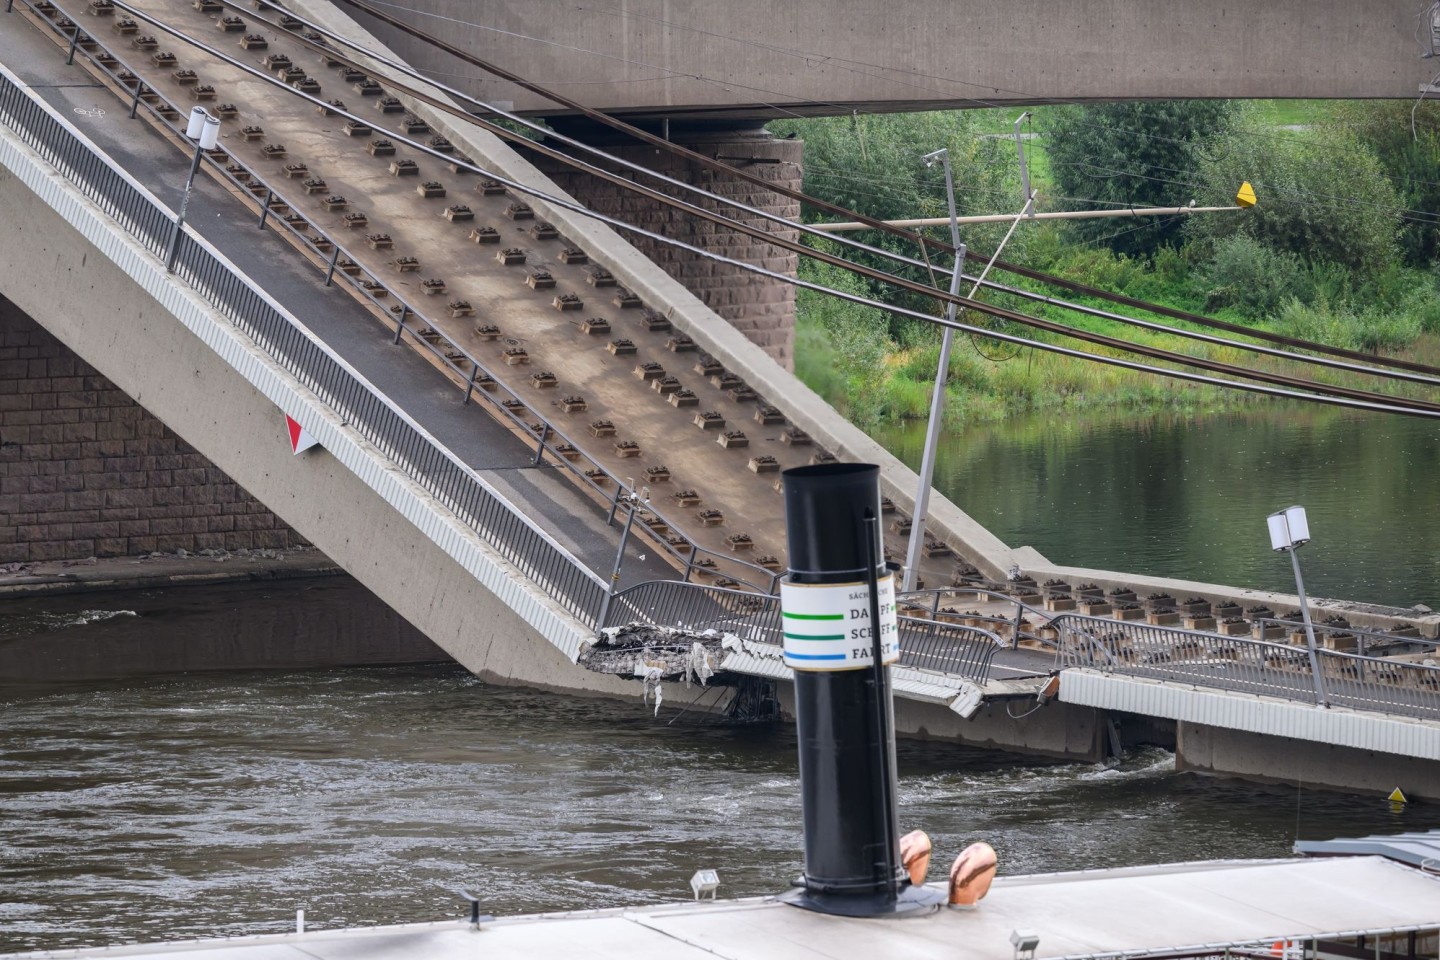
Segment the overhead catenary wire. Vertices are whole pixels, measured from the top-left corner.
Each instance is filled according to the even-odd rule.
[[[1354,373],[1440,386],[1440,378],[1400,371],[1382,370],[1372,366],[1295,353],[1248,343],[1209,336],[1201,333],[1150,322],[1008,286],[983,278],[979,281],[988,289],[1015,295],[1048,305],[1149,330],[1212,344]],[[552,134],[560,141],[676,187],[730,205],[747,213],[787,227],[796,226],[793,222],[762,209],[749,206],[731,198],[719,197],[700,188],[606,153],[600,149],[563,135]],[[417,75],[413,68],[365,49],[341,36],[305,21],[332,39],[365,53],[368,58],[420,80],[439,89],[488,109],[495,109],[479,99]],[[849,246],[885,256],[910,266],[930,270],[930,264],[865,244],[855,243],[845,238],[833,238]],[[524,118],[503,110],[495,110],[499,115],[541,132],[545,129]],[[457,116],[490,129],[491,125],[466,113]],[[800,224],[801,232],[823,233],[823,227]],[[548,154],[573,166],[578,165],[576,160],[564,154]],[[513,140],[521,139],[512,131],[501,129],[493,131]],[[415,96],[419,91],[397,84],[391,85]],[[767,233],[752,232],[753,236],[773,241],[774,237]],[[635,189],[628,180],[614,181],[626,189]],[[746,230],[744,225],[729,221],[732,228]],[[524,139],[525,146],[534,149],[534,142]]]
[[[832,214],[867,223],[870,227],[930,248],[954,254],[954,248],[945,241],[885,224],[880,220],[812,196],[689,149],[543,87],[384,12],[364,0],[340,0],[346,4],[440,50],[602,124],[705,167],[751,183]],[[1073,292],[1195,324],[1253,337],[1276,344],[1380,366],[1440,376],[1440,368],[1398,358],[1380,357],[1352,350],[1272,333],[1161,305],[1149,303],[997,259],[995,268]],[[985,256],[967,250],[967,259],[983,264]]]
[[[982,313],[1062,336],[1145,357],[1249,379],[1366,402],[1385,404],[1395,399],[1388,396],[1183,354],[1067,326],[1021,313],[989,306],[969,298],[941,293],[933,287],[847,261],[831,254],[811,249],[661,193],[522,137],[422,92],[392,82],[392,86],[451,115],[482,126],[510,139],[525,139],[527,147],[573,165],[660,202],[808,256],[877,281],[894,285],[920,295],[941,298]],[[185,41],[247,70],[254,69],[207,47],[204,43],[180,34]],[[1440,410],[1440,405],[1421,400],[1407,400],[1415,408]],[[347,59],[311,41],[304,41],[338,59]],[[530,188],[524,191],[547,201],[554,198]],[[634,230],[633,225],[619,221],[622,229]],[[283,84],[278,84],[297,96],[302,94]],[[174,29],[155,21],[173,33]]]
[[[1418,416],[1440,416],[1440,404],[1405,400],[1257,371],[1200,358],[1195,358],[1083,331],[957,296],[953,298],[958,305],[1003,319],[1034,326],[1094,344],[1155,359],[1261,381],[1293,389],[1277,389],[1155,367],[964,325],[955,328],[1003,341],[1200,382],[1301,399]],[[924,313],[899,308],[793,278],[699,248],[602,214],[468,162],[463,167],[493,178],[513,190],[607,224],[689,252],[751,272],[889,312],[947,326],[951,324]],[[267,73],[222,52],[122,0],[115,0],[116,6],[152,24],[213,57],[317,106],[324,106],[339,115],[362,122],[359,117],[289,85]],[[934,294],[933,288],[851,264],[851,268],[885,282],[897,281],[919,293]],[[458,160],[396,133],[393,138],[422,152],[453,164]],[[469,118],[463,110],[437,102],[437,106]],[[717,216],[696,208],[697,213],[716,220]],[[831,257],[842,265],[849,262]]]

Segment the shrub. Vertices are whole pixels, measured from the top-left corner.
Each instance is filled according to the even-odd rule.
[[[1201,201],[1214,205],[1230,204],[1241,181],[1252,181],[1260,203],[1241,214],[1193,217],[1186,226],[1189,237],[1217,240],[1236,235],[1248,236],[1277,251],[1288,252],[1309,260],[1334,262],[1354,270],[1378,271],[1395,262],[1398,254],[1399,199],[1374,154],[1357,139],[1337,132],[1322,139],[1278,139],[1264,131],[1255,131],[1256,135],[1228,137],[1224,150],[1200,159]]]
[[[1203,268],[1207,286],[1206,309],[1214,309],[1232,306],[1250,319],[1265,319],[1275,315],[1287,301],[1293,298],[1307,299],[1307,273],[1304,264],[1293,254],[1274,251],[1264,244],[1245,235],[1235,235],[1216,241],[1212,258]]]

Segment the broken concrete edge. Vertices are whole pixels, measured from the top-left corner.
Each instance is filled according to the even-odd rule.
[[[772,403],[781,407],[792,422],[839,458],[881,465],[883,493],[912,514],[918,478],[914,472],[853,424],[676,280],[603,223],[532,197],[528,201],[621,283],[662,314]],[[540,192],[575,202],[568,194],[495,135],[436,112],[420,101],[400,94],[408,109],[422,117],[479,165]],[[929,528],[955,547],[992,579],[1001,579],[1017,557],[1010,547],[940,494],[931,493]],[[346,13],[322,0],[296,0],[292,6],[314,22],[396,62],[403,60]],[[376,64],[373,75],[408,85],[425,83]],[[441,91],[432,89],[430,93],[462,110],[466,109]]]
[[[537,584],[532,582],[476,533],[355,431],[337,411],[333,410],[210,306],[195,290],[164,270],[162,263],[31,148],[0,125],[0,170],[7,170],[45,206],[129,277],[149,298],[273,406],[300,421],[327,453],[380,497],[573,663],[581,641],[594,633]],[[196,242],[316,343],[320,341],[282,306],[271,299],[219,251],[197,235]],[[84,138],[67,119],[42,103],[52,118],[103,158],[104,152]],[[160,204],[147,190],[117,168],[117,173],[145,198]],[[335,361],[364,383],[364,378],[333,353]],[[0,71],[23,89],[29,88],[0,64]]]

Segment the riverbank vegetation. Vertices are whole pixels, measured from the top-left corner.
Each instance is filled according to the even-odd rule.
[[[1006,248],[1003,259],[1131,297],[1305,339],[1436,363],[1440,353],[1440,106],[1423,102],[1411,118],[1411,103],[1170,101],[1040,108],[1023,129],[1040,210],[1231,205],[1241,181],[1253,182],[1261,202],[1249,211],[1130,220],[1112,219],[1022,224]],[[944,172],[921,164],[920,155],[943,146],[949,148],[960,214],[1016,213],[1022,204],[1011,111],[954,112],[786,121],[771,128],[806,140],[806,192],[883,219],[946,216]],[[804,290],[798,295],[797,374],[862,425],[922,416],[928,409],[941,336],[933,325]],[[1251,397],[957,333],[951,362],[946,414],[960,420],[991,420],[1016,412],[1109,407],[1200,410],[1245,403]],[[1259,360],[1243,350],[1210,346],[992,292],[980,299],[1068,325],[1195,355],[1342,382],[1301,364]],[[807,280],[904,308],[938,315],[934,302],[814,261],[803,261],[800,274]],[[813,240],[851,259],[944,289],[949,283],[949,262],[903,267],[880,255]],[[976,252],[993,252],[1009,225],[963,226],[962,238]],[[1073,340],[981,316],[966,315],[964,322],[1078,347]],[[918,260],[920,250],[872,230],[849,237]],[[1088,301],[998,272],[991,278],[1008,285]],[[1186,324],[1097,301],[1087,304],[1175,326]]]

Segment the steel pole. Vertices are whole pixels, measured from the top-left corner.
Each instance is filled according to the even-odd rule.
[[[203,149],[197,141],[194,155],[187,178],[181,204],[175,221],[172,235],[166,257],[166,270],[173,273],[178,252],[179,241],[189,202],[195,177],[203,155]]]
[[[603,629],[606,625],[606,621],[619,580],[624,551],[626,547],[636,510],[635,504],[627,499],[629,510],[627,521],[623,529],[612,569],[609,588],[603,598],[598,620],[598,628]]]
[[[948,325],[943,333],[923,451],[921,467],[904,570],[903,592],[915,590],[920,555],[924,540],[924,532],[935,459],[946,396],[946,386],[954,332]],[[952,244],[956,251],[949,292],[953,296],[959,292],[965,256],[965,246],[960,242],[952,174],[947,149],[938,152],[944,169]],[[953,301],[946,304],[946,323],[954,324],[957,306]]]
[[[1307,640],[1308,653],[1314,684],[1317,706],[1328,708],[1328,696],[1320,667],[1315,634],[1303,585],[1301,570],[1298,559],[1298,547],[1292,546],[1288,551],[1291,557],[1303,622]]]

